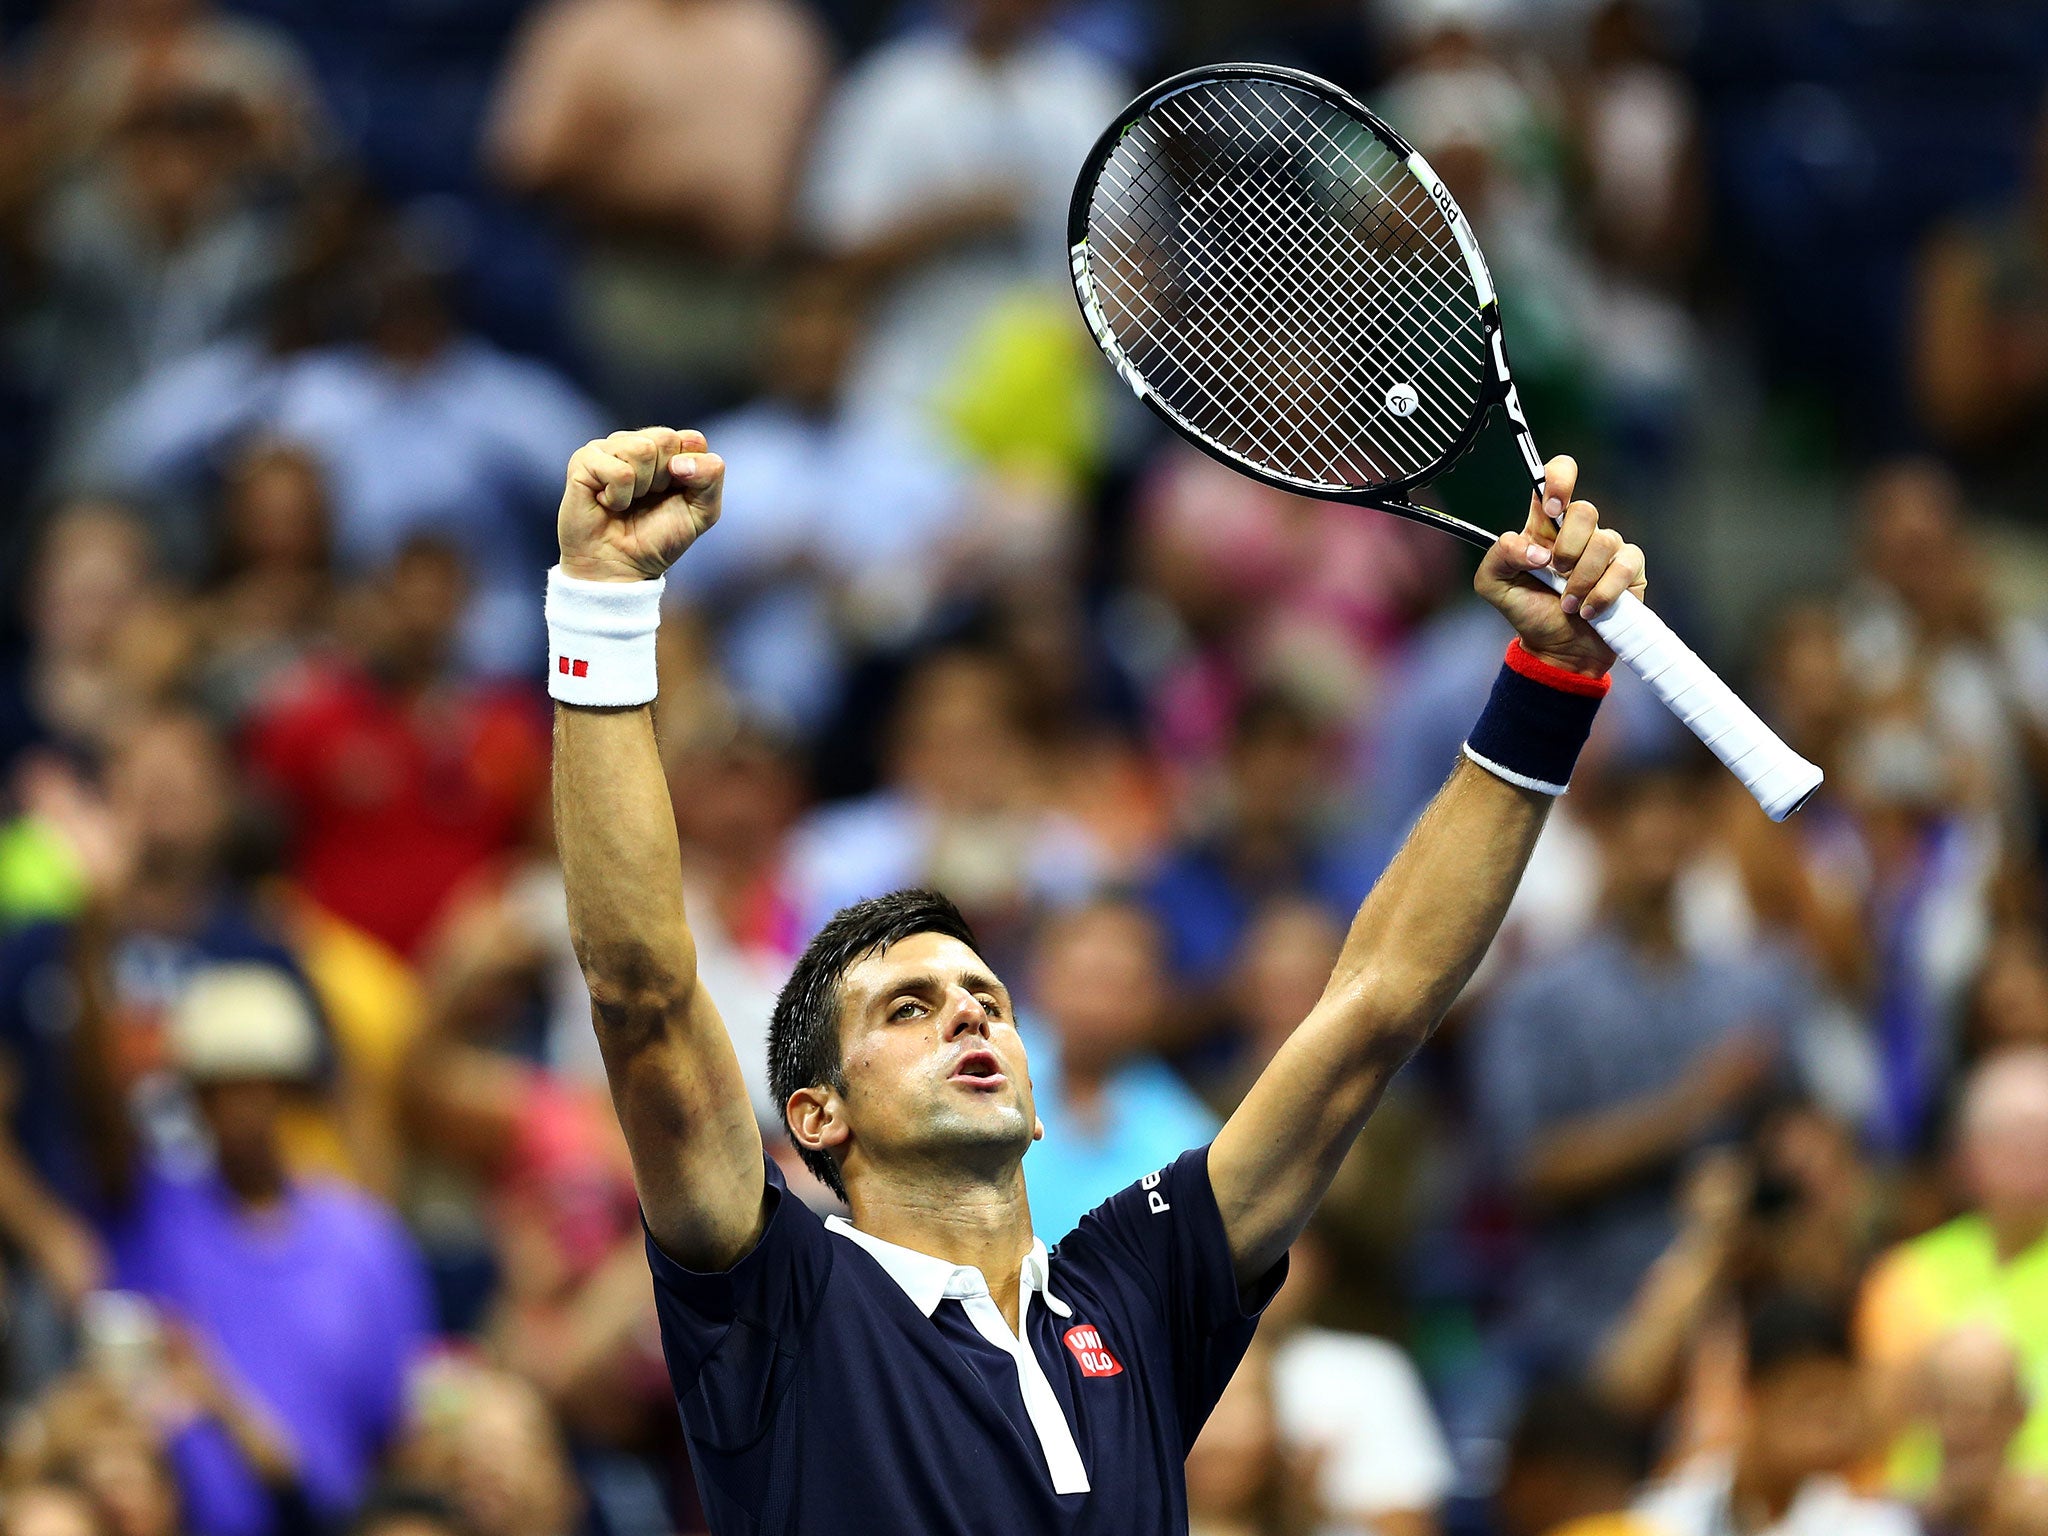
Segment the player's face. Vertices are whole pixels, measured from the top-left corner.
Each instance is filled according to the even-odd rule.
[[[996,1171],[1017,1160],[1042,1131],[1036,1117],[1025,1049],[1015,1025],[1009,994],[976,952],[951,936],[921,933],[853,965],[842,981],[843,1112],[850,1131],[849,1160],[875,1166],[937,1163],[976,1173]]]

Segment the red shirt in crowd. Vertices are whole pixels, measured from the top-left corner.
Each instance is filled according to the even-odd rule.
[[[309,666],[258,713],[246,738],[250,761],[281,797],[290,822],[296,878],[319,903],[410,956],[426,938],[450,892],[484,863],[521,841],[545,787],[549,767],[546,715],[532,692],[513,685],[451,687],[413,696],[387,688],[357,665],[326,663]]]

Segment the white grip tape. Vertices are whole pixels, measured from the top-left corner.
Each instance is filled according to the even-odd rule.
[[[652,702],[657,694],[656,638],[666,578],[613,584],[570,577],[558,565],[549,571],[545,608],[549,641],[548,680],[550,695],[561,703],[592,707],[630,707]]]
[[[1631,593],[1625,593],[1591,626],[1652,691],[1719,759],[1752,794],[1772,821],[1781,821],[1802,806],[1823,781],[1820,769],[1797,754],[1656,614]],[[1557,591],[1566,583],[1553,570],[1532,572]]]

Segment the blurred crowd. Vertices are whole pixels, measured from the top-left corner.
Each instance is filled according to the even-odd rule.
[[[2048,547],[2037,460],[2048,418],[2048,6],[2008,0],[34,0],[0,12],[0,551],[0,1536],[664,1536],[703,1528],[662,1365],[628,1164],[603,1088],[550,841],[539,596],[564,460],[587,437],[650,420],[702,427],[731,464],[725,521],[671,576],[659,712],[700,957],[791,1185],[829,1204],[780,1141],[761,1054],[769,1002],[803,941],[842,902],[915,882],[953,895],[1020,996],[1046,1138],[1024,1165],[1043,1235],[1210,1134],[1322,988],[1350,913],[1451,764],[1504,642],[1457,545],[1408,524],[1267,491],[1164,439],[1115,387],[1073,314],[1062,245],[1073,173],[1133,87],[1197,61],[1249,56],[1316,69],[1381,106],[1455,187],[1494,261],[1530,415],[1615,520],[1648,545],[1661,603],[1829,776],[1820,798],[1777,828],[1625,678],[1484,969],[1369,1127],[1188,1468],[1197,1536],[2044,1536],[2048,1531]],[[1772,542],[1731,550],[1702,536],[1700,485],[1743,499],[1800,486],[1824,578],[1791,581]],[[1515,453],[1491,440],[1437,488],[1452,510],[1499,527],[1523,515]],[[1791,538],[1799,516],[1767,503],[1744,525]]]

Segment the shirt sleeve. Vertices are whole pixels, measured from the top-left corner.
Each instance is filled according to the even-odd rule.
[[[769,1421],[790,1379],[813,1314],[821,1301],[833,1260],[831,1240],[820,1220],[788,1192],[779,1168],[764,1156],[770,1210],[756,1247],[724,1272],[690,1271],[663,1252],[649,1233],[646,1241],[666,1362],[680,1411],[692,1434],[710,1448],[733,1449],[751,1442]]]
[[[1097,1253],[1134,1280],[1163,1317],[1170,1343],[1184,1452],[1189,1449],[1250,1344],[1259,1316],[1286,1278],[1286,1257],[1242,1293],[1207,1169],[1208,1146],[1186,1152],[1162,1170],[1121,1191],[1087,1214],[1061,1245],[1062,1253],[1084,1260]]]

